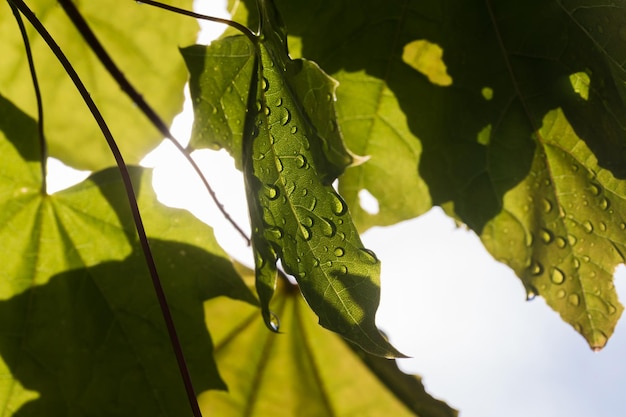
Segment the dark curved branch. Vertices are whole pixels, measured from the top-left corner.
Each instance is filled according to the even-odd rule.
[[[59,3],[76,28],[98,58],[105,68],[118,84],[124,93],[131,99],[163,136],[171,141],[177,149],[186,159],[200,178],[205,188],[226,220],[233,226],[246,242],[250,246],[250,239],[242,229],[229,214],[219,200],[217,196],[200,169],[187,150],[173,137],[167,125],[150,105],[145,100],[141,94],[135,89],[112,59],[71,0],[59,0]]]
[[[227,25],[239,31],[249,39],[255,45],[258,41],[258,36],[247,27],[237,22],[231,20],[214,17],[205,15],[179,8],[151,0],[138,0],[137,2],[160,8],[180,14],[195,18],[223,24]]]
[[[184,357],[182,349],[160,280],[152,253],[141,217],[129,172],[118,147],[106,123],[82,81],[61,49],[40,21],[22,0],[9,0],[29,21],[37,31],[57,58],[72,81],[75,85],[99,126],[115,159],[121,174],[135,225],[152,281],[164,319],[176,358],[181,376],[183,380],[191,409],[195,417],[202,417],[193,387],[191,379]]]
[[[34,92],[36,97],[38,120],[37,124],[38,128],[38,136],[40,149],[41,171],[41,192],[43,195],[47,194],[47,166],[48,152],[44,129],[44,117],[42,97],[37,75],[30,43],[20,12],[13,3],[9,2],[11,8],[19,28],[23,41],[34,88]]]

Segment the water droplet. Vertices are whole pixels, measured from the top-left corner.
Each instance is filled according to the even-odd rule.
[[[278,316],[273,312],[270,311],[269,324],[271,330],[277,333],[279,332],[280,324],[280,320]]]
[[[338,129],[336,120],[332,119],[329,122],[329,128],[330,132],[334,132]]]
[[[314,223],[314,221],[312,217],[307,216],[302,219],[301,224],[307,227],[312,227]]]
[[[348,269],[347,266],[343,265],[339,268],[340,273],[344,275],[348,273]]]
[[[596,196],[600,195],[601,191],[601,189],[599,185],[592,182],[589,187],[591,193],[595,196]]]
[[[285,108],[281,116],[280,121],[283,126],[287,125],[291,119],[291,114],[289,110]]]
[[[574,306],[579,306],[580,302],[580,296],[577,294],[573,293],[568,296],[568,302]]]
[[[547,229],[543,228],[540,233],[541,240],[546,244],[548,244],[552,242],[554,238],[554,236],[552,232]]]
[[[537,261],[533,261],[530,267],[530,271],[532,275],[537,276],[542,274],[543,272],[543,268],[542,264]]]
[[[567,237],[568,243],[572,246],[576,245],[577,241],[577,238],[573,235],[569,234]]]
[[[268,82],[267,78],[263,77],[262,80],[262,88],[264,91],[268,91],[269,87],[269,80]]]
[[[543,209],[546,214],[551,212],[553,207],[553,205],[551,201],[547,199],[543,199]]]
[[[304,239],[307,241],[311,239],[312,237],[312,233],[310,228],[304,225],[301,225],[300,230]]]
[[[622,222],[621,224],[620,222],[620,229],[622,230],[626,230],[626,223]]]
[[[531,287],[529,287],[528,289],[527,287],[526,301],[531,301],[535,299],[537,295],[537,293],[535,289]]]
[[[572,261],[573,266],[575,269],[579,269],[580,267],[580,263],[579,259],[574,257]]]
[[[335,215],[342,215],[346,213],[347,211],[347,206],[346,204],[340,196],[334,193],[331,193],[331,209]]]
[[[587,263],[590,262],[590,257],[586,255],[583,255],[582,258],[583,261]]]
[[[334,236],[336,232],[336,227],[334,223],[330,219],[326,218],[322,218],[320,223],[320,227],[322,232],[324,236],[329,237],[329,238]]]
[[[266,106],[264,108],[264,113],[267,117],[268,116],[271,114],[270,108]]]
[[[344,256],[345,252],[345,250],[341,247],[336,247],[334,251],[335,256],[340,257]]]
[[[550,278],[553,283],[557,285],[563,284],[565,280],[565,274],[559,268],[555,267],[553,267],[552,272]]]
[[[328,102],[332,102],[333,100],[333,95],[329,93],[326,94],[326,99]]]
[[[599,227],[600,231],[605,232],[607,229],[607,225],[603,222],[599,222]]]
[[[282,161],[280,158],[276,158],[275,161],[275,165],[278,172],[283,172],[284,168]]]
[[[308,163],[306,158],[302,155],[298,155],[295,160],[296,160],[296,164],[298,167],[299,168],[303,168],[308,167]]]
[[[272,238],[276,239],[280,239],[282,238],[284,234],[282,229],[278,227],[270,227],[272,228],[268,228],[267,231],[271,237]]]
[[[566,295],[566,291],[562,289],[559,289],[556,294],[557,298],[561,299],[565,298]]]
[[[600,208],[605,211],[610,207],[610,201],[605,197],[603,197],[600,201]]]
[[[276,185],[270,184],[266,184],[264,187],[265,192],[265,196],[271,200],[275,200],[279,197],[280,193],[278,188]]]
[[[562,249],[566,247],[567,243],[566,239],[560,236],[556,238],[555,241],[558,247]]]
[[[316,207],[317,202],[317,198],[315,197],[311,197],[310,203],[308,209],[310,210],[308,211],[313,211]]]
[[[280,107],[283,103],[282,97],[281,99],[280,97],[276,99],[275,104],[276,107]]]
[[[605,333],[600,330],[594,329],[591,333],[591,344],[590,342],[591,347],[594,352],[598,352],[603,349],[607,342],[608,342],[608,338]]]
[[[379,261],[378,260],[374,252],[368,249],[364,248],[360,249],[359,249],[358,253],[360,261],[366,262],[371,264],[375,264]]]
[[[296,134],[298,130],[298,127],[296,126],[292,126],[290,130],[290,131],[292,134]]]
[[[592,233],[594,229],[593,225],[590,221],[586,221],[583,223],[583,227],[587,233]]]

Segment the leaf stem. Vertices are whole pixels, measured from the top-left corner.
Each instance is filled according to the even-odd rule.
[[[37,75],[30,43],[22,17],[16,6],[10,1],[8,1],[14,15],[22,37],[30,71],[37,103],[38,124],[37,122],[41,165],[41,191],[42,195],[47,195],[47,166],[48,152],[44,129],[44,117],[42,97]]]
[[[137,3],[141,3],[164,9],[170,11],[195,18],[224,24],[229,26],[239,31],[249,39],[254,44],[258,43],[259,37],[247,27],[237,22],[231,20],[215,17],[205,15],[168,5],[152,0],[137,0]]]
[[[197,174],[208,193],[226,220],[233,226],[250,247],[250,239],[244,231],[230,215],[226,210],[197,164],[186,149],[177,141],[171,133],[167,125],[150,105],[145,100],[141,94],[136,90],[112,59],[71,0],[59,0],[59,3],[85,41],[96,55],[104,67],[118,84],[121,89],[137,106],[144,114],[157,130],[166,138],[170,140],[177,149],[185,158]]]
[[[37,31],[57,58],[76,87],[100,128],[117,163],[126,191],[129,204],[141,246],[163,316],[176,358],[180,372],[194,417],[202,417],[190,376],[164,291],[162,287],[155,263],[142,220],[130,175],[121,153],[103,117],[79,76],[59,46],[54,39],[34,14],[22,0],[9,0],[9,3],[14,4],[29,21]]]

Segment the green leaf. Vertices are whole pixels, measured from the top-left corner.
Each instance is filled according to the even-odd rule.
[[[626,19],[626,7],[616,2],[588,7],[584,1],[534,1],[521,3],[500,0],[481,3],[459,0],[445,8],[437,1],[362,1],[357,14],[343,3],[276,0],[300,55],[314,60],[339,82],[337,109],[346,144],[358,154],[371,156],[369,163],[348,170],[340,180],[340,189],[353,208],[360,190],[367,189],[379,200],[380,212],[375,215],[353,211],[360,227],[397,222],[418,215],[433,205],[441,205],[480,235],[489,251],[516,271],[531,296],[539,294],[586,338],[592,348],[602,348],[610,336],[621,313],[611,278],[616,265],[624,262],[622,219],[626,217],[621,205],[625,177],[626,75],[623,23]]]
[[[208,391],[198,396],[204,415],[218,415],[222,417],[255,416],[344,416],[349,415],[370,416],[391,415],[396,416],[451,417],[458,414],[444,403],[431,397],[425,390],[419,378],[402,373],[392,360],[372,356],[350,346],[346,341],[316,325],[315,318],[295,287],[280,280],[272,308],[281,316],[283,334],[267,333],[256,308],[238,302],[216,299],[205,303],[205,314],[215,342],[215,354],[221,373],[229,386],[229,392]],[[254,281],[254,273],[249,271],[250,282]]]
[[[122,3],[116,0],[78,1],[77,6],[99,39],[126,76],[167,123],[182,109],[184,85],[186,81],[186,72],[177,52],[177,46],[194,43],[199,27],[188,18],[153,8],[142,6],[130,1]],[[55,0],[33,0],[28,4],[67,54],[110,126],[128,163],[137,163],[154,147],[162,141],[162,136],[124,94],[95,57]],[[74,167],[92,170],[114,165],[114,161],[100,131],[73,85],[60,65],[36,32],[29,27],[29,33],[42,92],[46,134],[51,155]],[[5,1],[0,6],[0,51],[4,68],[0,75],[0,92],[31,117],[36,117],[36,101],[22,41],[17,25],[8,5]],[[191,10],[192,0],[172,0],[171,4]]]
[[[383,356],[401,355],[391,347],[375,326],[375,312],[378,306],[380,263],[372,252],[364,248],[353,224],[346,204],[330,184],[353,159],[346,149],[336,123],[333,105],[336,83],[320,70],[316,64],[303,60],[291,60],[288,55],[285,34],[271,2],[262,2],[263,14],[260,39],[254,45],[243,36],[225,38],[206,48],[206,58],[201,57],[203,48],[197,46],[182,50],[191,72],[191,91],[197,117],[194,143],[231,147],[230,152],[236,156],[239,132],[231,127],[244,117],[242,164],[244,168],[253,234],[252,238],[258,275],[257,286],[266,322],[270,328],[276,328],[276,322],[268,307],[274,290],[276,275],[276,262],[279,257],[286,271],[295,276],[305,297],[320,319],[321,325],[339,333],[371,353]],[[230,140],[212,140],[202,132],[229,131]],[[243,74],[249,74],[248,90],[244,90]],[[220,101],[220,108],[211,108],[205,104]],[[242,99],[225,98],[224,91]],[[242,113],[244,101],[248,113]],[[200,128],[207,121],[210,127]]]
[[[113,416],[181,416],[188,412],[189,406],[142,253],[138,244],[121,179],[116,169],[108,169],[93,175],[79,185],[52,195],[42,195],[35,122],[0,95],[0,152],[4,158],[0,170],[0,240],[3,250],[0,256],[0,406],[5,415],[34,416],[100,415]],[[225,388],[212,357],[212,343],[203,318],[203,301],[222,295],[257,303],[213,237],[211,229],[186,212],[160,206],[151,188],[151,176],[148,170],[130,167],[151,244],[195,386],[198,391]]]

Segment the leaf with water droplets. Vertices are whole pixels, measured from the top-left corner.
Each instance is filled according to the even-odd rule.
[[[342,149],[332,146],[340,142],[340,136],[330,139],[322,136],[322,131],[312,122],[316,111],[326,116],[332,112],[332,101],[319,101],[308,83],[309,93],[302,91],[303,73],[310,79],[328,78],[314,64],[288,59],[281,39],[277,39],[269,3],[262,3],[262,30],[257,52],[258,73],[256,88],[252,87],[250,102],[261,102],[261,109],[249,107],[244,146],[244,169],[253,230],[253,246],[256,251],[263,250],[261,266],[274,264],[279,257],[286,271],[295,277],[305,298],[319,317],[322,326],[337,332],[369,352],[381,356],[401,356],[376,329],[374,318],[378,306],[380,263],[373,253],[364,248],[348,211],[347,205],[330,184],[350,160]],[[260,294],[263,313],[267,321],[274,277],[264,273],[257,262],[257,286],[266,290]],[[278,226],[284,233],[271,233]],[[268,196],[267,189],[275,191]]]
[[[279,257],[286,271],[296,278],[303,294],[311,307],[318,315],[322,326],[337,332],[369,352],[381,356],[401,356],[375,327],[375,314],[379,300],[380,263],[373,253],[364,248],[349,213],[347,205],[330,184],[354,159],[346,149],[336,119],[334,107],[336,83],[314,63],[304,60],[292,60],[287,53],[286,36],[271,1],[260,1],[261,31],[258,42],[253,43],[244,36],[229,37],[207,48],[199,47],[186,48],[183,53],[192,74],[192,101],[196,105],[196,134],[201,131],[208,109],[202,103],[221,99],[219,92],[225,85],[234,86],[239,97],[234,108],[227,110],[213,123],[221,129],[228,128],[233,137],[221,143],[237,157],[238,140],[229,119],[245,116],[241,162],[244,171],[252,229],[252,241],[257,271],[257,287],[266,324],[276,331],[269,305],[276,282],[276,262]],[[218,77],[220,89],[211,87],[220,55],[236,55],[237,65],[225,63],[227,71]],[[245,103],[246,111],[241,113],[241,103]]]

